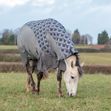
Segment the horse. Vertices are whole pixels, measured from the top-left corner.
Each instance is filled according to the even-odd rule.
[[[48,19],[33,21],[28,22],[23,25],[20,30],[17,39],[17,45],[21,55],[22,60],[26,68],[27,74],[27,85],[26,89],[28,93],[28,91],[37,92],[39,95],[40,90],[40,86],[41,80],[45,75],[47,75],[49,69],[56,69],[57,71],[57,77],[58,95],[59,97],[63,96],[61,85],[62,78],[62,74],[64,76],[64,80],[66,85],[67,92],[69,96],[76,96],[77,92],[78,82],[82,74],[82,67],[80,64],[79,56],[78,51],[74,48],[74,44],[72,41],[71,36],[66,30],[63,25],[56,20],[51,18]],[[35,70],[37,73],[37,87],[36,85],[32,74]]]

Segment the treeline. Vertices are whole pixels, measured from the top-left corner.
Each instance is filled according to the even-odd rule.
[[[7,29],[6,28],[3,32],[2,34],[1,32],[0,43],[2,45],[15,45],[16,44],[17,36],[14,31]]]
[[[93,37],[90,35],[89,34],[81,35],[78,29],[77,29],[73,32],[72,37],[72,41],[76,44],[87,44],[85,45],[89,44],[93,44]]]
[[[85,45],[89,44],[92,44],[93,42],[93,37],[90,35],[89,34],[81,35],[78,29],[76,29],[73,33],[72,35],[72,39],[75,44],[87,44]],[[97,40],[97,44],[109,44],[109,41],[111,45],[111,36],[110,38],[106,30],[105,30],[103,31],[102,32],[98,34]]]
[[[106,44],[111,41],[111,36],[110,38],[107,32],[108,31],[103,30],[105,31],[102,31],[102,32],[98,34],[98,39],[97,40],[98,44]]]
[[[10,29],[6,29],[2,32],[4,33],[1,33],[0,42],[0,44],[5,45],[15,45],[17,40],[17,32],[19,29],[16,30],[16,31],[8,30]],[[85,45],[89,44],[93,44],[93,37],[89,34],[87,34],[81,35],[78,29],[77,29],[73,32],[72,37],[72,39],[75,44],[87,44]],[[106,30],[105,30],[103,31],[102,32],[98,34],[97,40],[97,44],[106,44],[110,43],[111,45],[111,36],[110,38]]]

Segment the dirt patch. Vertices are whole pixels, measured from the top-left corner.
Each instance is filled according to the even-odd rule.
[[[24,72],[25,70],[25,66],[24,68],[23,64],[18,62],[19,63],[15,62],[0,62],[0,72]]]
[[[0,56],[0,61],[3,62],[20,62],[21,60],[20,54],[12,53],[14,54],[9,53],[5,54],[1,53]]]
[[[111,74],[111,66],[109,65],[87,65],[83,67],[84,72],[87,73],[92,74],[96,73],[97,74],[98,73]]]
[[[0,49],[0,54],[4,53],[2,54],[13,53],[11,54],[15,53],[19,53],[19,50],[17,49]]]
[[[25,68],[21,62],[0,62],[0,72],[25,72],[26,71]],[[87,74],[85,73],[91,74],[95,74],[96,73],[97,74],[98,73],[111,74],[111,66],[105,65],[85,65],[83,68],[84,73]]]

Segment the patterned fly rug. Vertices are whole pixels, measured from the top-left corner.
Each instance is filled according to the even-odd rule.
[[[46,72],[48,68],[55,68],[59,67],[61,71],[62,70],[65,71],[65,66],[64,59],[69,57],[70,56],[76,54],[74,53],[78,53],[76,49],[75,51],[74,44],[71,39],[71,35],[67,32],[63,25],[56,20],[52,19],[49,18],[49,19],[40,20],[36,21],[32,21],[25,24],[24,25],[21,29],[21,33],[19,34],[19,38],[18,42],[19,46],[19,49],[21,53],[23,61],[26,62],[26,58],[28,57],[29,58],[37,59],[37,71],[44,72]],[[21,37],[24,36],[24,38]]]

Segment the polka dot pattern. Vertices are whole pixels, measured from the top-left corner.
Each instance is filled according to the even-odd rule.
[[[72,49],[74,45],[69,35],[63,25],[61,24],[57,21],[53,19],[46,19],[44,20],[32,21],[25,24],[26,25],[30,27],[33,31],[35,35],[35,37],[36,37],[40,48],[47,53],[51,53],[52,49],[53,50],[50,46],[47,40],[46,36],[47,32],[52,36],[55,41],[56,44],[60,49],[64,56],[65,57],[67,57],[71,55],[72,54],[71,49]]]

